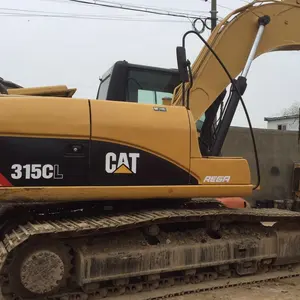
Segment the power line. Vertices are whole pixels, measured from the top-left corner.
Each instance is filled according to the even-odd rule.
[[[150,6],[145,6],[137,5],[130,3],[120,3],[111,1],[103,0],[93,0],[96,2],[100,2],[113,5],[128,6],[133,7],[131,8],[136,8],[149,9],[153,10],[166,12],[169,11],[174,11],[174,9],[170,8],[165,8]],[[192,14],[206,13],[206,11],[202,10],[192,10],[180,9],[180,13],[194,13]],[[175,11],[179,11],[177,10],[175,9]]]
[[[197,14],[207,13],[207,11],[205,10],[190,10],[182,9],[166,8],[151,6],[140,5],[136,5],[131,3],[124,3],[112,1],[102,0],[90,0],[88,4],[92,4],[96,3],[106,5],[113,6],[113,8],[121,8],[121,9],[125,7],[136,9],[142,9],[144,13],[144,10],[153,10],[157,12],[178,12],[182,14],[188,15],[193,14]],[[67,0],[40,0],[42,1],[61,2],[66,3],[71,2],[73,1]],[[87,4],[85,3],[78,3],[81,4]]]
[[[164,16],[183,18],[197,18],[202,17],[206,18],[207,16],[192,14],[186,14],[176,11],[169,11],[161,9],[156,9],[150,8],[143,6],[133,6],[125,4],[106,1],[98,1],[94,0],[94,2],[92,2],[85,0],[67,0],[70,2],[88,5],[99,6],[109,8],[119,9],[123,10],[139,12]],[[204,11],[200,12],[203,13],[207,13]]]
[[[236,10],[227,6],[221,5],[219,4],[218,6],[222,8],[224,8],[231,11],[232,11]],[[245,0],[240,0],[238,1],[242,2],[246,4],[250,4],[250,2]]]
[[[70,16],[79,16],[98,17],[127,17],[123,15],[107,15],[89,14],[75,14],[68,12],[69,13],[61,12],[55,12],[40,10],[29,10],[25,9],[9,8],[1,8],[0,6],[0,10],[11,11],[15,12],[30,13],[39,13],[52,14],[56,14]],[[135,16],[137,16],[136,14]]]
[[[233,11],[234,9],[227,6],[221,5],[222,4],[217,4],[217,6],[228,10]],[[203,2],[207,2],[211,3],[211,1],[209,0],[202,0]]]
[[[242,0],[238,0],[241,2],[243,2],[247,4],[250,4],[250,1]]]
[[[146,6],[139,6],[127,3],[122,3],[104,0],[45,0],[40,0],[42,1],[61,2],[71,4],[77,4],[99,6],[109,8],[124,10],[137,12],[146,14],[150,14],[162,16],[175,17],[185,18],[189,20],[194,28],[198,31],[195,27],[195,21],[201,21],[202,27],[201,32],[205,31],[205,29],[210,29],[206,22],[210,19],[212,19],[205,15],[201,15],[200,13],[209,13],[206,11],[188,11],[194,14],[189,13],[185,13],[182,11],[168,10],[161,8],[152,7]]]
[[[57,18],[61,18],[84,19],[96,20],[127,21],[150,22],[157,22],[180,23],[188,23],[189,21],[180,20],[160,19],[144,19],[146,18],[141,19],[130,17],[123,16],[97,15],[86,15],[78,14],[60,13],[41,11],[28,10],[16,9],[0,8],[0,16],[15,17],[40,17]],[[2,12],[1,10],[5,10],[10,12]]]
[[[230,11],[234,11],[234,9],[227,6],[226,6],[219,4],[218,3],[218,7],[220,7],[226,9]]]

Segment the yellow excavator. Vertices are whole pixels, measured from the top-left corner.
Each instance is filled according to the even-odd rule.
[[[246,77],[252,62],[259,55],[271,51],[300,49],[300,0],[280,1],[255,1],[238,9],[224,19],[215,29],[207,43],[195,30],[184,34],[182,46],[177,48],[178,71],[182,84],[175,88],[171,105],[136,103],[129,101],[107,101],[71,98],[73,91],[62,86],[60,94],[48,96],[41,91],[21,91],[19,87],[6,88],[1,96],[0,127],[1,160],[0,165],[0,259],[1,291],[5,299],[87,299],[98,298],[131,299],[136,294],[143,299],[155,299],[227,286],[255,281],[300,275],[297,267],[300,262],[300,212],[271,209],[232,208],[217,199],[225,197],[247,197],[260,183],[251,183],[248,162],[240,157],[220,157],[219,154],[237,106],[246,87]],[[198,35],[205,45],[192,67],[185,55],[185,38],[189,33]],[[212,133],[214,114],[230,82],[232,86],[219,127]],[[195,123],[204,113],[206,117],[199,135]],[[267,222],[276,222],[273,226],[262,225]]]

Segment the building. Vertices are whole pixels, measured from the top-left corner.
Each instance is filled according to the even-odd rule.
[[[281,130],[294,131],[298,131],[299,129],[299,115],[297,114],[288,116],[268,117],[265,117],[264,120],[268,122],[267,125],[267,129]]]

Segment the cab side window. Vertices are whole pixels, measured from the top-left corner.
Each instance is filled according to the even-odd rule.
[[[153,104],[155,103],[156,93],[154,91],[144,90],[140,90],[139,88],[138,93],[138,103]]]
[[[98,100],[105,100],[107,98],[107,94],[110,81],[111,76],[109,74],[105,79],[101,81],[98,92],[97,97]]]
[[[202,128],[203,124],[205,120],[205,114],[203,114],[196,122],[197,131],[198,131],[200,132]]]
[[[163,105],[163,98],[172,98],[174,89],[178,85],[179,79],[177,73],[168,72],[164,72],[157,70],[140,69],[136,68],[131,68],[128,73],[128,78],[126,96],[126,100],[130,102],[135,102],[139,103]]]
[[[163,103],[163,98],[172,98],[172,93],[154,91],[146,90],[140,90],[139,88],[138,93],[138,97],[137,102],[140,103],[151,104],[155,104],[162,105]]]

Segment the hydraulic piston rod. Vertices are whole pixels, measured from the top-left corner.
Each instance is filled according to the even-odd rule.
[[[264,31],[265,27],[270,21],[270,17],[268,16],[264,16],[259,18],[259,28],[255,39],[249,55],[244,69],[241,75],[241,77],[245,77],[246,78],[250,68],[253,61],[258,47]]]
[[[247,80],[246,78],[254,58],[261,39],[266,25],[270,22],[270,16],[261,16],[258,21],[259,26],[258,31],[251,49],[244,69],[242,73],[235,82],[238,92],[235,90],[232,91],[232,94],[228,102],[228,105],[223,117],[219,125],[219,129],[216,134],[216,138],[214,143],[211,149],[211,156],[219,156],[221,150],[226,137],[237,107],[239,102],[240,98],[239,94],[243,95],[246,89],[247,85]]]

